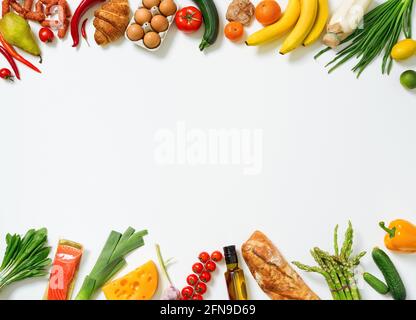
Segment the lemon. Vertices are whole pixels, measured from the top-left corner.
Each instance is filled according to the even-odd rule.
[[[409,58],[415,54],[416,52],[416,41],[411,39],[404,39],[395,44],[395,45],[392,49],[391,53],[391,57],[395,60],[404,60]]]

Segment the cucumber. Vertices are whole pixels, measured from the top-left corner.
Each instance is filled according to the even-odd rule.
[[[199,46],[200,50],[202,51],[207,47],[215,43],[218,36],[219,30],[219,17],[218,12],[213,0],[194,0],[201,12],[203,16],[204,21],[205,29],[202,40]]]
[[[406,300],[406,290],[402,280],[398,272],[393,263],[387,254],[382,250],[376,247],[372,252],[372,256],[374,261],[382,273],[389,288],[392,296],[396,300]]]
[[[363,275],[364,280],[376,291],[381,294],[387,294],[389,291],[389,287],[382,281],[376,277],[369,273],[365,272]]]

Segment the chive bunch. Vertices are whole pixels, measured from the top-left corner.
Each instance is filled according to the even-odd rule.
[[[392,66],[392,59],[390,54],[393,47],[398,41],[402,32],[406,38],[411,38],[412,28],[411,18],[413,5],[414,0],[388,0],[373,9],[364,16],[362,28],[358,28],[348,37],[341,43],[347,45],[335,55],[337,56],[325,66],[330,68],[329,73],[333,71],[350,59],[355,58],[359,59],[358,63],[351,70],[357,73],[358,78],[368,65],[379,55],[383,52],[382,71],[383,74],[390,73]],[[326,48],[318,53],[315,58],[330,50],[330,48]]]

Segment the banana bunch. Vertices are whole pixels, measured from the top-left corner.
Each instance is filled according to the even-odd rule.
[[[247,37],[246,44],[250,46],[257,46],[280,38],[290,31],[291,31],[283,43],[279,53],[285,54],[295,49],[301,45],[307,46],[313,43],[319,38],[327,23],[329,12],[328,0],[289,0],[287,7],[281,19],[275,23],[260,30]]]

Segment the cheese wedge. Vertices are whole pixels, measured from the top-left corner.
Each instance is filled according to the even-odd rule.
[[[157,289],[158,283],[158,271],[154,262],[150,260],[146,263],[123,277],[115,280],[105,285],[102,290],[108,300],[150,300],[154,295]]]

